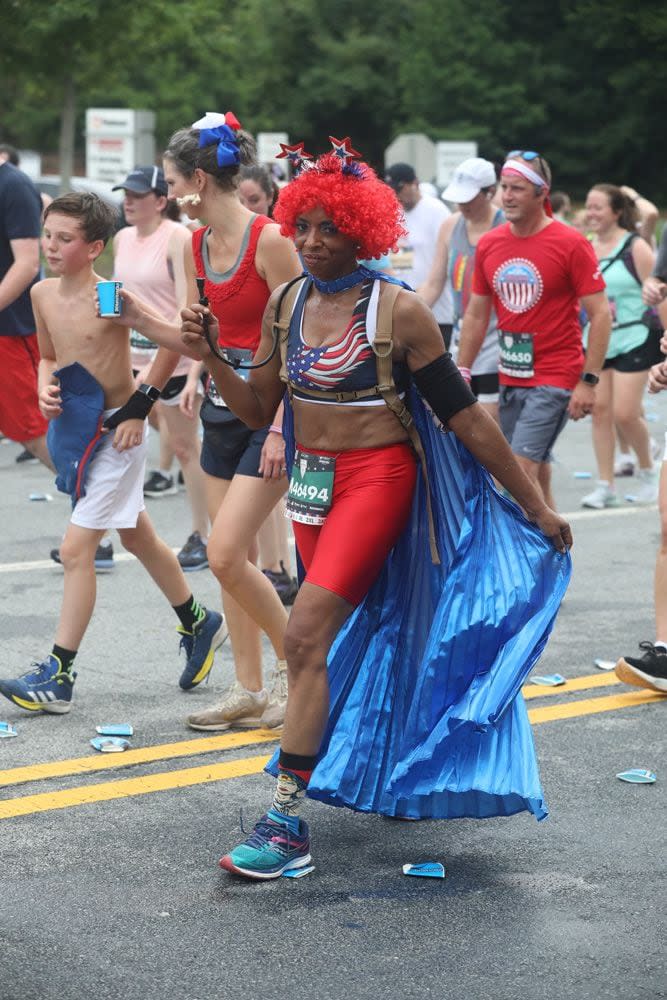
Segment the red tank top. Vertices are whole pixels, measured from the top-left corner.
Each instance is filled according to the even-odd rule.
[[[262,229],[272,221],[266,216],[256,216],[251,223],[248,243],[244,254],[231,277],[224,281],[215,281],[205,269],[202,246],[208,227],[202,227],[193,233],[192,242],[196,276],[205,278],[205,293],[212,311],[218,321],[220,330],[219,341],[220,346],[250,349],[255,352],[260,341],[262,316],[271,292],[266,282],[258,273],[255,266],[256,248]]]

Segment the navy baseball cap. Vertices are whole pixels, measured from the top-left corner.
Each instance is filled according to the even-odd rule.
[[[405,183],[412,183],[417,180],[417,176],[413,167],[406,163],[396,163],[385,169],[385,182],[395,190],[398,191]]]
[[[141,195],[147,194],[151,191],[160,196],[167,196],[168,189],[162,168],[157,166],[148,166],[146,167],[137,167],[130,172],[123,182],[114,186],[111,190],[125,190]]]

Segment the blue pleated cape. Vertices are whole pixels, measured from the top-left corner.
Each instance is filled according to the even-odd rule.
[[[452,433],[441,430],[413,386],[408,400],[426,453],[441,564],[433,565],[430,555],[424,484],[419,476],[409,521],[373,587],[339,633],[329,654],[330,715],[321,751],[306,794],[312,798],[361,811],[418,818],[494,817],[527,810],[540,820],[547,816],[530,725],[520,688],[545,647],[572,571],[569,554],[559,554],[548,539],[524,517],[517,505],[499,494],[486,471]],[[294,449],[292,412],[286,397],[284,429],[290,468]],[[277,774],[277,753],[266,768]]]

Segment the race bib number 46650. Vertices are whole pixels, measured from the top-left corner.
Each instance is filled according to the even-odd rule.
[[[499,369],[501,373],[514,378],[532,378],[534,374],[534,362],[533,335],[529,333],[513,333],[498,330],[500,348]]]

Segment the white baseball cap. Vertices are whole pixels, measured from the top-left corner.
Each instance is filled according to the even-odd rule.
[[[452,180],[442,193],[441,198],[445,201],[464,204],[470,201],[483,189],[495,185],[497,181],[494,167],[491,162],[481,158],[473,157],[464,161],[457,167]]]

